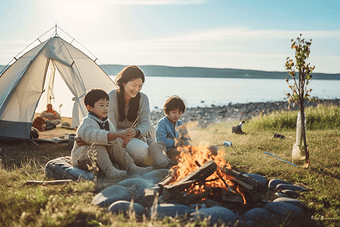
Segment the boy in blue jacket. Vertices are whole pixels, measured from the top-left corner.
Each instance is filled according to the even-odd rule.
[[[177,148],[184,146],[191,146],[191,139],[187,130],[183,123],[180,119],[186,108],[183,100],[179,97],[175,95],[167,99],[163,107],[163,110],[166,116],[159,120],[156,126],[156,141],[164,143],[166,149],[166,153],[169,158],[174,161],[177,162],[176,158],[180,153]]]

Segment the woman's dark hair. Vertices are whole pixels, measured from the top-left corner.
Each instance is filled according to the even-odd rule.
[[[100,89],[92,89],[85,95],[84,100],[85,106],[90,105],[88,106],[94,107],[94,104],[98,101],[102,99],[105,100],[109,101],[109,97],[107,93],[104,90]]]
[[[186,109],[185,103],[184,102],[179,96],[175,95],[169,97],[166,101],[163,107],[163,111],[167,114],[169,114],[169,111],[172,111],[177,109],[178,108],[180,112],[184,113]]]
[[[139,67],[132,65],[134,66],[127,66],[116,75],[116,83],[119,87],[118,96],[118,103],[119,121],[125,121],[125,116],[128,120],[134,122],[137,117],[137,113],[139,108],[141,95],[140,92],[133,98],[131,99],[129,103],[129,107],[127,115],[126,117],[125,114],[125,106],[126,104],[124,96],[124,87],[123,83],[125,84],[134,79],[140,78],[142,79],[142,83],[144,83],[145,79],[144,73],[142,71]]]

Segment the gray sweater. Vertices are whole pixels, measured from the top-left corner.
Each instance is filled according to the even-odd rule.
[[[150,113],[149,100],[146,94],[145,94],[141,92],[140,104],[137,116],[140,116],[139,117],[136,128],[137,130],[138,128],[141,134],[141,137],[146,137],[149,132],[151,128],[150,117]],[[116,89],[112,90],[108,93],[109,97],[109,113],[108,115],[109,119],[117,130],[123,130],[129,128],[133,123],[126,118],[123,122],[119,121],[118,104],[118,92]],[[126,112],[127,114],[127,109]]]

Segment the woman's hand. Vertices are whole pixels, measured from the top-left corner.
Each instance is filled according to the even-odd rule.
[[[127,137],[127,138],[123,140],[123,143],[122,145],[125,149],[127,145],[130,141],[132,137]]]
[[[80,146],[89,145],[79,137],[75,136],[77,137],[74,137],[74,139],[76,142],[78,146]]]

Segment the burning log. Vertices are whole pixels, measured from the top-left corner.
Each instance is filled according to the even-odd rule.
[[[180,202],[185,204],[200,203],[204,203],[207,205],[213,206],[215,205],[222,206],[230,208],[237,206],[237,207],[242,206],[243,206],[244,203],[242,195],[236,192],[231,192],[226,190],[222,188],[205,188],[206,191],[202,192],[198,194],[190,194],[184,193],[178,196],[177,198]]]
[[[268,191],[266,186],[260,183],[254,179],[250,177],[232,169],[228,169],[224,168],[221,171],[227,175],[229,180],[235,183],[241,187],[240,189],[246,198],[247,202],[256,202],[264,198],[266,195]]]
[[[243,204],[244,200],[243,202],[243,197],[242,195],[238,193],[234,193],[223,189],[222,192],[222,201],[225,202],[229,203],[231,202],[241,204]]]
[[[160,191],[162,191],[163,199],[166,200],[174,199],[182,192],[186,189],[187,189],[193,184],[198,183],[203,181],[213,173],[216,171],[217,166],[215,162],[213,161],[209,161],[204,164],[195,171],[185,177],[181,180],[177,182],[172,185],[163,185],[162,182],[159,185],[160,188],[163,187]]]
[[[256,188],[257,183],[255,180],[241,173],[231,169],[223,168],[221,171],[226,174],[230,177],[229,180],[236,183],[245,188],[248,190],[253,190],[255,186]]]

